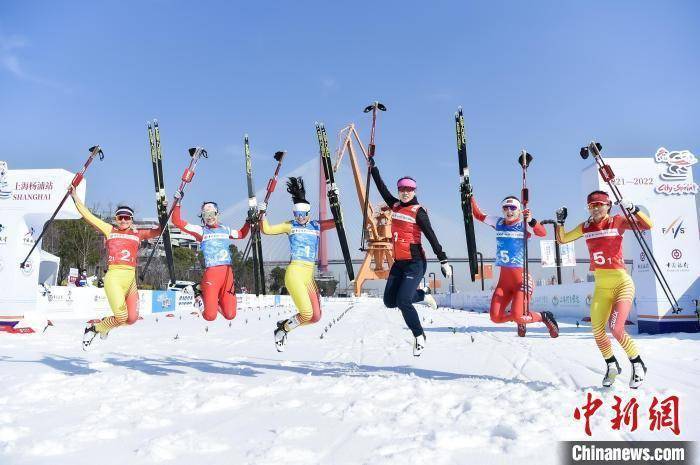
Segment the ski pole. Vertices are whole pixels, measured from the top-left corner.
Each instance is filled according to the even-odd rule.
[[[90,155],[82,168],[74,177],[69,187],[77,188],[83,179],[85,173],[96,156],[99,156],[100,161],[104,159],[103,151],[99,145],[95,145],[89,149]],[[53,213],[50,218],[45,224],[42,231],[27,255],[20,265],[20,268],[24,268],[29,258],[54,220],[70,194],[70,190],[68,190]]]
[[[207,150],[201,147],[189,148],[189,152],[191,159],[188,168],[185,169],[182,176],[180,185],[177,191],[177,196],[175,201],[168,211],[165,221],[166,227],[162,227],[158,237],[140,275],[140,280],[143,281],[147,270],[159,245],[164,232],[169,222],[175,207],[184,195],[184,188],[194,177],[196,165],[201,157],[208,158]]]
[[[375,101],[364,109],[364,113],[372,112],[372,123],[370,137],[370,142],[368,148],[368,158],[372,159],[375,154],[375,134],[377,110],[382,111],[386,111],[386,106],[377,101]],[[363,251],[367,250],[365,247],[365,242],[367,238],[367,215],[369,203],[369,194],[371,174],[371,165],[369,165],[367,175],[365,189],[365,199],[363,209],[363,223],[361,235],[361,245],[360,250]]]
[[[274,158],[278,163],[272,178],[269,179],[266,189],[266,194],[263,202],[267,205],[268,202],[277,185],[278,177],[284,156],[286,155],[286,151],[277,151],[274,156]],[[250,250],[250,238],[244,249],[243,259],[244,263],[248,257]],[[257,221],[261,220],[264,215],[263,211]]]
[[[528,233],[527,228],[528,224],[525,216],[523,213],[523,246],[524,250],[523,277],[523,285],[524,289],[523,302],[523,311],[525,316],[529,316],[529,294],[530,290],[529,279],[528,248]],[[526,211],[529,200],[529,190],[527,187],[526,176],[529,165],[533,159],[532,155],[528,153],[525,149],[522,148],[518,161],[522,169],[522,183],[521,198],[522,210]]]
[[[620,205],[624,215],[644,254],[649,258],[649,262],[653,272],[672,308],[672,313],[676,314],[681,312],[681,308],[652,252],[651,248],[645,240],[637,222],[632,213],[628,212],[621,204],[623,197],[617,185],[614,183],[615,175],[611,167],[603,161],[601,153],[602,145],[597,142],[593,141],[586,147],[582,147],[580,151],[580,155],[583,159],[587,159],[591,154],[599,168],[599,172],[603,181],[607,183],[616,200],[616,204]]]

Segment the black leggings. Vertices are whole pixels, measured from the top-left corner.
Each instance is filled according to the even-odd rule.
[[[425,292],[421,289],[418,289],[427,267],[427,262],[423,260],[403,260],[399,261],[395,261],[390,271],[385,289],[383,298],[385,306],[389,308],[399,307],[406,323],[415,337],[424,333],[418,314],[412,303],[424,301]]]

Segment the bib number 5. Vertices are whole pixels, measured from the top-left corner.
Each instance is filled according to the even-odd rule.
[[[607,262],[604,256],[602,251],[598,251],[593,253],[593,260],[595,264],[599,265],[603,265]]]

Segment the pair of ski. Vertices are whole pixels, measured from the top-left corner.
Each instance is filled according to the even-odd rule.
[[[463,114],[463,110],[460,106],[455,114],[455,120],[460,181],[461,206],[463,214],[469,262],[470,281],[474,282],[478,272],[477,261],[477,252],[474,228],[474,221],[471,201],[473,195],[468,164],[466,144],[466,133]],[[529,295],[531,291],[529,283],[529,263],[527,238],[527,224],[523,216],[524,246],[523,268],[524,304],[524,314],[529,315]],[[522,169],[522,180],[521,203],[523,209],[527,209],[529,198],[529,191],[527,187],[526,178],[527,169],[533,158],[526,150],[522,150],[518,162]]]
[[[265,286],[265,275],[260,226],[260,222],[264,216],[264,212],[259,210],[259,207],[255,193],[252,171],[252,164],[248,134],[244,135],[244,146],[248,195],[248,207],[247,221],[250,225],[250,236],[243,253],[243,265],[252,253],[254,278],[255,294],[260,295],[266,293]],[[264,202],[266,206],[276,186],[279,173],[286,152],[282,151],[277,151],[274,156],[277,165],[273,177],[268,180]]]
[[[169,218],[166,203],[167,200],[163,176],[163,167],[162,162],[163,158],[160,140],[159,122],[155,120],[147,122],[147,127],[155,190],[156,204],[157,214],[159,225],[163,230],[162,234],[163,244],[169,276],[169,284],[175,284],[175,276],[172,244],[169,226],[168,225]],[[158,246],[157,242],[154,247]]]
[[[175,277],[172,244],[170,235],[169,222],[176,204],[184,195],[185,186],[191,182],[194,176],[196,167],[200,159],[208,157],[207,151],[201,147],[193,147],[188,150],[190,161],[181,178],[181,182],[175,194],[175,201],[168,210],[166,203],[166,195],[163,177],[162,154],[158,121],[154,120],[147,123],[150,151],[153,169],[158,220],[161,231],[140,274],[140,280],[143,281],[152,260],[162,241],[164,246],[169,275],[169,284],[175,284]]]
[[[338,236],[345,265],[349,281],[354,281],[355,277],[345,230],[342,211],[340,203],[339,192],[335,180],[329,147],[326,129],[323,123],[317,122],[315,125],[326,185],[328,199],[335,225],[336,232]]]

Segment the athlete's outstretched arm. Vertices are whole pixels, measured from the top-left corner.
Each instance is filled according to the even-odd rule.
[[[265,217],[262,221],[262,225],[261,230],[263,234],[270,235],[289,234],[292,228],[290,220],[286,222],[274,225],[269,224]]]
[[[94,215],[80,200],[74,190],[73,188],[71,191],[71,196],[78,211],[85,220],[87,222],[101,233],[106,236],[111,232],[112,226]]]
[[[632,215],[636,221],[636,222],[640,229],[645,230],[649,230],[653,227],[653,223],[651,219],[645,214],[638,210]],[[630,222],[624,217],[622,221],[622,229],[627,230],[632,229]]]
[[[156,238],[160,235],[162,227],[161,229],[160,225],[159,227],[150,229],[137,229],[138,234],[140,240],[146,240]]]
[[[528,226],[531,228],[533,233],[537,236],[542,237],[546,237],[546,230],[544,226],[538,221],[534,218],[532,218],[530,211],[526,210],[531,219],[528,222]],[[530,237],[530,233],[528,231],[528,237]]]
[[[383,181],[381,177],[378,169],[376,166],[372,166],[371,170],[371,174],[374,181],[381,196],[386,204],[390,207],[399,202],[399,199],[393,196]]]
[[[250,229],[250,225],[251,224],[246,221],[243,226],[238,230],[232,230],[231,233],[230,238],[233,239],[242,239],[246,237]]]
[[[193,225],[182,219],[181,214],[181,207],[180,203],[177,203],[173,210],[172,218],[172,223],[179,229],[184,232],[192,236],[196,241],[201,242],[203,238],[203,228],[198,225]]]
[[[563,244],[574,241],[578,239],[583,236],[583,224],[579,224],[576,228],[568,232],[565,231],[564,227],[560,225],[556,225],[555,233],[556,239],[558,243]]]
[[[472,210],[472,214],[475,219],[488,225],[494,228],[496,225],[499,218],[495,216],[489,215],[481,210],[478,205],[476,201],[474,196],[472,196],[471,199]]]
[[[416,223],[429,242],[435,254],[440,262],[446,261],[447,257],[432,228],[427,212],[422,207],[418,209],[416,216]]]

